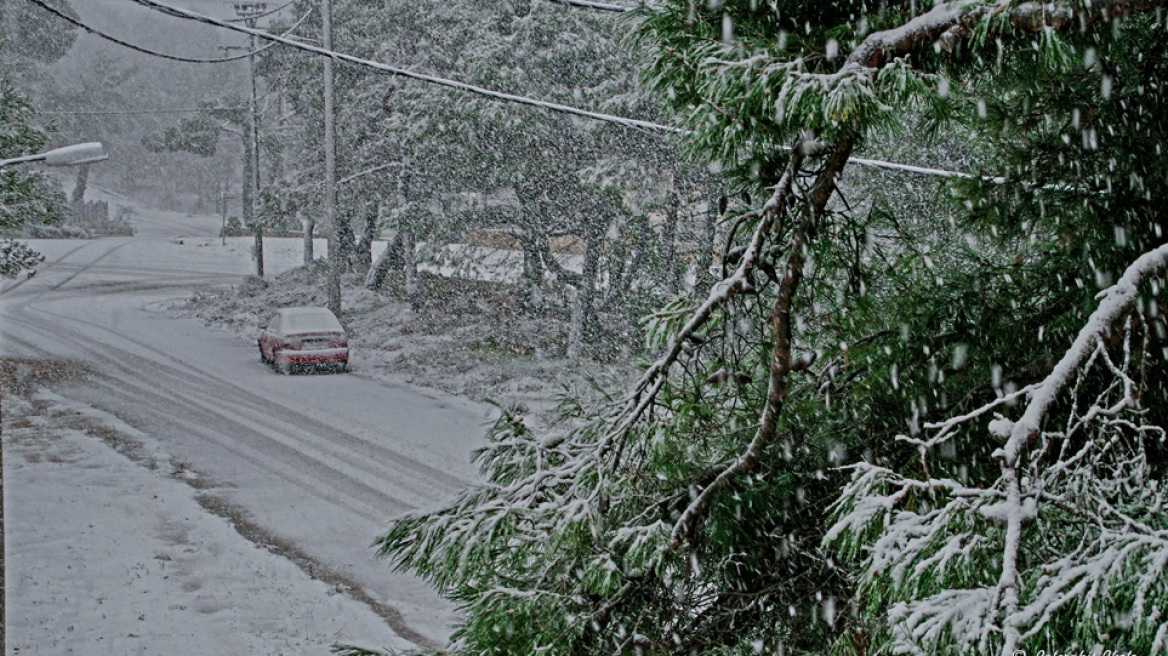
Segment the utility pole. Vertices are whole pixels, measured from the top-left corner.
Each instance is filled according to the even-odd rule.
[[[226,247],[226,242],[228,222],[228,201],[240,197],[230,194],[230,181],[225,179],[220,190],[220,208],[222,223],[221,233],[222,241],[222,245]]]
[[[339,318],[341,314],[341,299],[340,278],[342,266],[340,236],[336,206],[337,193],[336,188],[336,150],[332,58],[326,57],[323,62],[324,79],[323,84],[324,99],[325,181],[324,213],[326,222],[329,227],[328,252],[327,295],[329,309]],[[330,0],[321,0],[322,35],[321,40],[323,49],[331,51],[331,17]]]
[[[256,39],[254,33],[250,38],[250,43],[248,60],[250,87],[249,109],[247,127],[249,138],[249,160],[251,172],[250,180],[245,181],[245,185],[251,185],[250,201],[247,208],[255,234],[254,253],[256,261],[256,275],[262,278],[264,274],[263,243],[263,229],[257,215],[257,203],[260,190],[259,150],[257,91],[254,69],[255,63]],[[256,28],[259,17],[267,12],[268,2],[234,2],[233,7],[237,15],[245,20],[245,24],[252,29]]]
[[[223,246],[226,246],[227,211],[227,193],[226,182],[220,192],[220,199],[219,197],[222,221],[221,236]]]

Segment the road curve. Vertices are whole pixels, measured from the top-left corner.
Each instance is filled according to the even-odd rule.
[[[209,239],[177,239],[192,230],[188,216],[166,236],[167,214],[150,215],[151,238],[117,238],[50,244],[51,256],[34,278],[0,287],[0,352],[7,356],[79,360],[95,374],[58,392],[106,411],[157,441],[177,470],[196,473],[209,507],[228,508],[235,519],[295,548],[310,573],[355,585],[402,637],[426,647],[444,644],[454,617],[451,607],[419,580],[389,571],[388,565],[375,559],[369,546],[393,515],[440,504],[475,479],[468,455],[480,442],[485,410],[464,400],[362,377],[359,357],[354,375],[278,376],[260,363],[252,342],[204,328],[193,321],[170,319],[154,309],[159,301],[210,286],[237,284],[250,265],[237,242],[234,249]]]

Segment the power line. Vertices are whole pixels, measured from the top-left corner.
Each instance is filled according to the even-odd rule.
[[[182,57],[154,51],[130,43],[108,34],[72,17],[49,4],[43,0],[28,0],[64,20],[89,33],[137,52],[169,60],[187,63],[225,63],[245,59],[247,55],[234,56],[225,58],[209,59]]]
[[[978,179],[999,184],[1006,182],[1004,177],[979,176],[965,172],[939,169],[863,158],[850,157],[848,161],[864,167],[905,172],[934,177],[965,179]]]
[[[141,115],[164,114],[194,113],[243,109],[247,109],[246,105],[237,107],[224,107],[190,108],[132,110],[96,110],[74,111],[67,110],[63,111],[39,111],[38,114],[45,115],[65,115],[69,116],[88,115]]]
[[[589,111],[570,106],[497,91],[440,77],[419,73],[292,40],[283,36],[274,35],[238,25],[152,0],[131,0],[137,3],[175,17],[191,20],[281,43],[287,46],[355,65],[370,68],[381,72],[468,92],[499,100],[517,103],[621,125],[626,127],[662,133],[680,133],[679,129],[647,121]],[[32,0],[39,3],[44,0]]]
[[[220,58],[192,58],[158,52],[133,44],[113,36],[72,17],[49,4],[44,0],[28,0],[49,12],[83,30],[96,36],[140,53],[165,59],[185,63],[213,64],[233,62],[248,58],[251,54],[257,54],[275,45],[271,43],[250,53]],[[296,29],[306,20],[313,10],[311,9],[287,31],[287,35]]]
[[[574,7],[595,9],[605,11],[622,13],[633,11],[633,8],[617,5],[594,2],[590,2],[583,0],[547,0],[550,2]]]

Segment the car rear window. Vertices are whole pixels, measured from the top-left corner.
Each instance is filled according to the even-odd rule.
[[[337,319],[327,309],[313,310],[296,310],[283,312],[283,320],[280,325],[282,334],[286,334],[310,332],[342,332],[343,328]]]

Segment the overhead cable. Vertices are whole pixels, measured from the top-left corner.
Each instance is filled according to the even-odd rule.
[[[139,4],[172,16],[195,21],[254,36],[346,63],[369,68],[388,74],[396,75],[487,97],[617,124],[631,128],[660,133],[681,133],[679,129],[647,121],[590,111],[570,106],[497,91],[436,76],[420,73],[343,53],[296,41],[288,38],[245,27],[152,0],[131,0]],[[44,0],[32,0],[39,3]]]
[[[586,0],[547,0],[550,2],[574,7],[595,9],[604,11],[624,13],[634,10],[630,7],[594,2],[590,2]]]
[[[64,20],[85,31],[96,36],[140,53],[169,60],[185,63],[213,64],[226,63],[242,60],[272,47],[275,43],[270,43],[254,51],[239,55],[220,58],[194,58],[168,54],[155,51],[133,44],[108,34],[69,15],[54,7],[44,0],[28,0]],[[285,33],[289,34],[300,26],[314,10],[311,9]]]
[[[167,109],[123,110],[86,110],[40,111],[36,113],[43,115],[81,116],[86,115],[140,115],[163,114],[196,113],[215,111],[235,110],[248,109],[246,105],[236,107],[181,108]]]
[[[945,170],[906,164],[860,158],[851,157],[847,160],[858,165],[873,168],[911,173],[934,177],[965,179],[977,179],[998,184],[1002,184],[1007,180],[1003,177],[978,176],[967,172]]]

